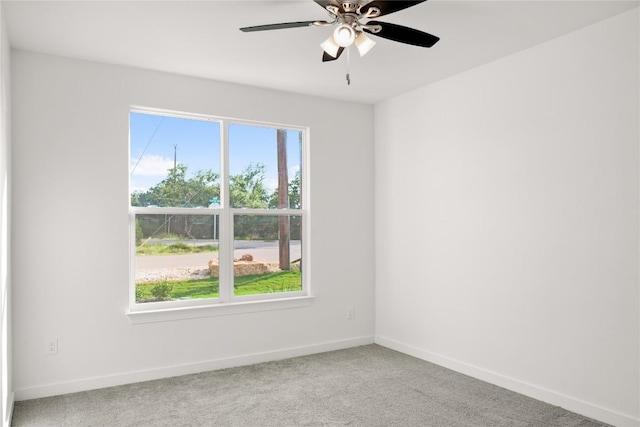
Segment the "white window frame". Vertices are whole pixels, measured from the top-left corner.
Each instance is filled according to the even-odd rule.
[[[128,112],[215,122],[220,124],[220,192],[221,206],[217,208],[141,207],[132,207],[129,201],[129,303],[127,314],[132,323],[144,323],[281,309],[309,306],[313,299],[310,290],[309,273],[310,269],[309,214],[309,161],[308,157],[310,128],[292,125],[236,119],[139,107],[132,107]],[[135,235],[135,217],[140,214],[199,215],[219,215],[219,297],[215,299],[199,299],[140,303],[136,303],[135,292],[136,288],[135,277],[136,248]],[[297,131],[302,133],[301,154],[301,209],[257,209],[231,208],[229,197],[229,152],[228,129],[230,125],[256,126]],[[301,248],[303,259],[301,265],[302,291],[234,296],[233,264],[234,242],[234,219],[235,215],[294,216],[301,216]]]

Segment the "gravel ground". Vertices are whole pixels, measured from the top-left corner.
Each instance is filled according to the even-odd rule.
[[[209,277],[209,270],[207,269],[184,267],[178,267],[172,268],[150,270],[138,271],[136,273],[136,283],[145,283],[163,280],[175,281],[188,279],[191,280],[207,278]]]

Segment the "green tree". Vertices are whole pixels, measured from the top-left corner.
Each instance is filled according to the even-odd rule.
[[[251,163],[239,174],[230,176],[230,205],[234,208],[244,208],[265,209],[269,207],[269,201],[271,196],[264,184],[265,176],[265,165],[262,163],[255,164]],[[275,218],[266,216],[237,215],[234,220],[234,230],[235,238],[242,239],[273,239],[277,238],[277,222]]]
[[[211,170],[197,171],[191,178],[187,179],[187,165],[177,164],[174,168],[170,169],[166,178],[156,185],[145,192],[134,192],[131,196],[131,206],[187,207],[205,207],[209,205],[209,200],[220,195],[219,175]],[[152,220],[144,221],[141,225],[144,238],[154,236],[162,233],[173,234],[192,238],[192,226],[201,225],[198,218],[187,215],[165,215]]]
[[[295,177],[289,181],[288,187],[289,197],[289,208],[293,209],[297,209],[301,208],[300,193],[301,180],[300,177],[300,172],[296,172]],[[269,208],[274,209],[278,208],[278,190],[276,189],[271,195],[269,199]]]
[[[166,178],[146,192],[133,192],[131,202],[133,206],[185,207],[208,206],[210,198],[219,197],[219,175],[211,170],[201,171],[197,171],[190,179],[186,179],[187,165],[177,164],[175,168],[170,169]]]
[[[262,163],[255,164],[251,163],[239,174],[230,176],[230,206],[233,208],[253,208],[260,209],[267,208],[270,197],[264,184],[265,176],[265,165]]]

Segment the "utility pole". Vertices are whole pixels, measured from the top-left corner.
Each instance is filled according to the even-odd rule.
[[[288,179],[286,143],[287,139],[286,130],[277,129],[277,149],[278,171],[278,209],[284,209],[289,208]],[[290,223],[288,215],[280,215],[279,218],[279,266],[280,270],[290,270]]]
[[[173,168],[174,172],[175,173],[177,165],[177,144],[174,144],[174,164]]]

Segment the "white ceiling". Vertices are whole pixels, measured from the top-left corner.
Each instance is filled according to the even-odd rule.
[[[69,57],[137,67],[294,92],[367,103],[374,103],[536,45],[638,6],[640,1],[583,1],[579,0],[561,1],[538,0],[532,1],[432,0],[378,19],[420,29],[442,38],[431,50],[402,44],[372,36],[378,43],[370,53],[360,59],[356,50],[352,50],[350,63],[352,84],[347,86],[345,76],[347,65],[346,53],[337,61],[322,64],[320,44],[332,31],[326,27],[310,27],[247,33],[239,32],[238,27],[285,22],[328,19],[328,14],[312,0],[271,1],[267,0],[203,1],[3,1],[11,46],[21,49]]]

